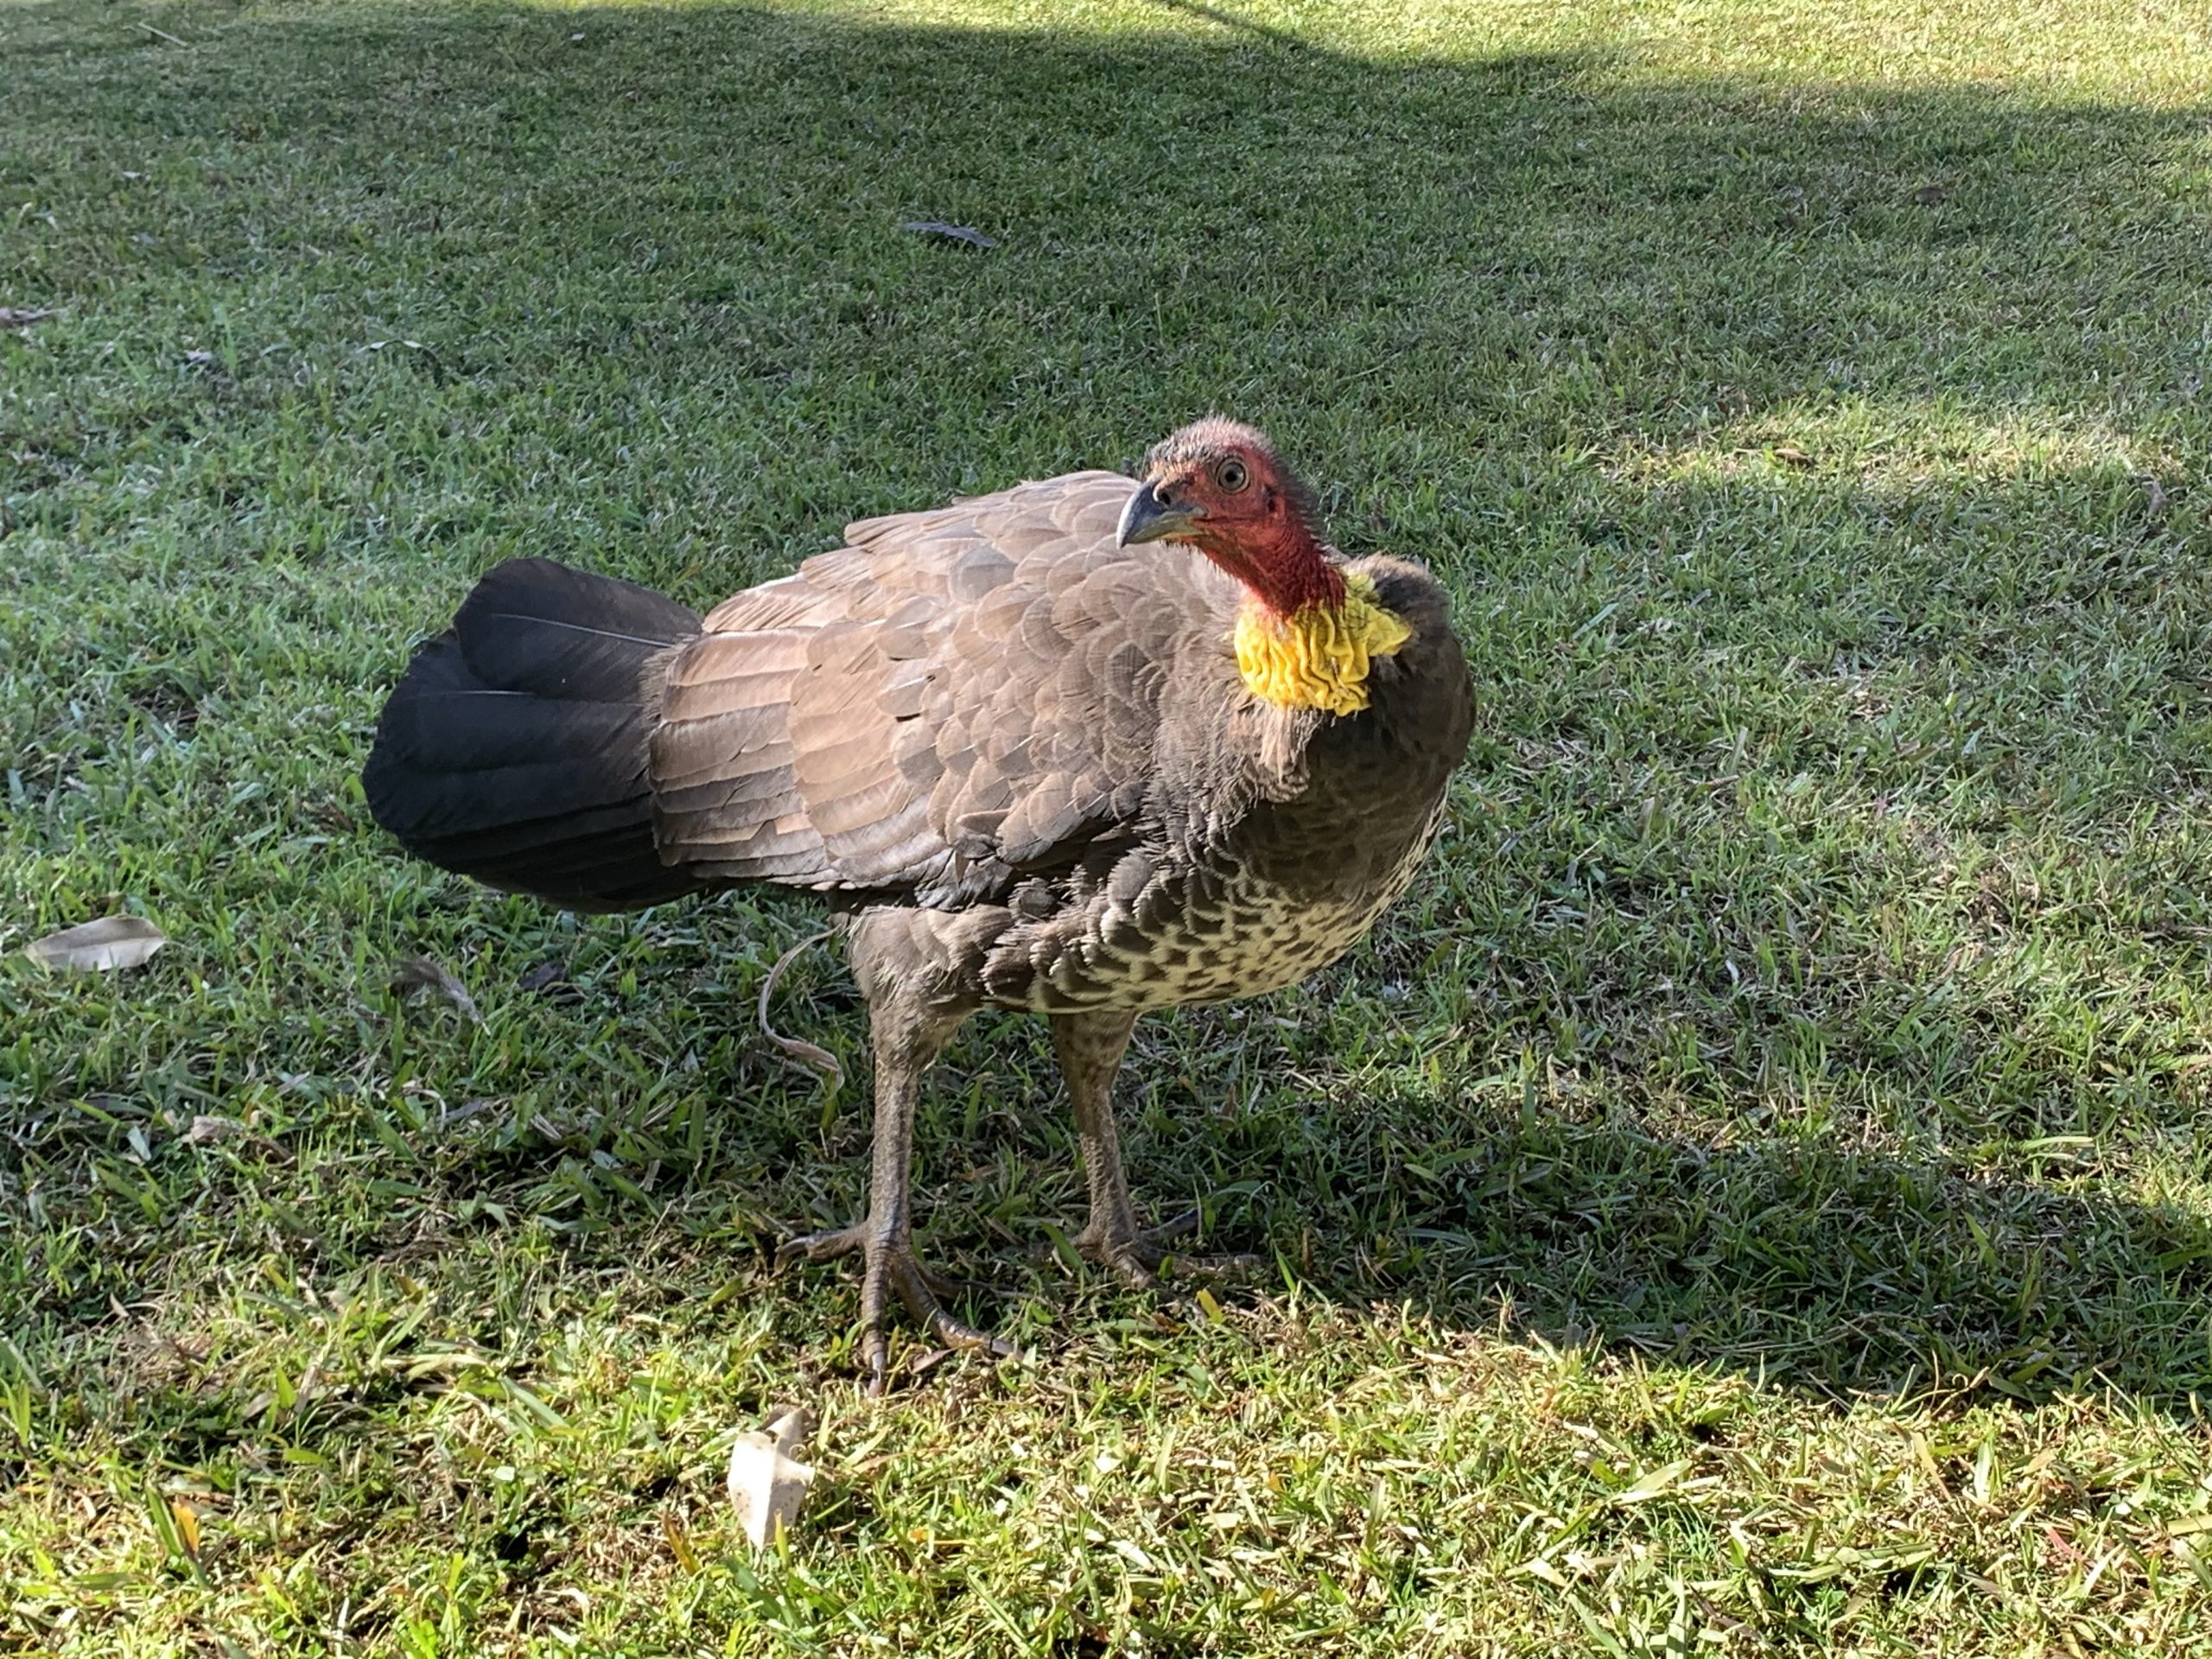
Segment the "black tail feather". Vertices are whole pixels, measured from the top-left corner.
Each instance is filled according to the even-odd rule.
[[[435,864],[577,909],[634,909],[695,890],[691,877],[659,862],[653,839],[647,747],[668,652],[699,632],[697,616],[652,590],[535,558],[503,563],[482,579],[461,606],[451,629],[420,647],[385,707],[362,782],[374,818],[412,852]]]

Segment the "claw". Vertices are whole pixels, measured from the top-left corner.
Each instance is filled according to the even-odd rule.
[[[963,1322],[946,1312],[940,1299],[950,1300],[976,1286],[938,1274],[918,1261],[909,1240],[878,1236],[863,1223],[789,1239],[776,1253],[779,1269],[796,1262],[820,1262],[857,1252],[867,1257],[862,1279],[862,1326],[860,1357],[868,1396],[880,1398],[887,1389],[890,1372],[887,1331],[892,1294],[941,1346],[961,1351],[986,1353],[1000,1359],[1019,1356],[1017,1344]]]
[[[861,1344],[861,1362],[868,1376],[863,1389],[866,1398],[875,1399],[882,1397],[887,1390],[888,1382],[887,1339],[880,1326],[871,1325],[863,1333]]]

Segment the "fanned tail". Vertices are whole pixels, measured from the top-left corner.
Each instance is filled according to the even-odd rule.
[[[385,706],[362,782],[373,817],[415,855],[443,868],[578,910],[633,910],[697,890],[688,873],[663,865],[655,849],[647,747],[670,654],[700,632],[700,618],[672,600],[639,586],[531,557],[502,563],[473,588],[448,631],[420,647]]]

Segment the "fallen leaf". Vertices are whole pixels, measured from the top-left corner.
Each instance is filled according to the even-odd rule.
[[[982,250],[994,249],[998,243],[974,228],[936,220],[903,221],[901,229]]]
[[[793,1525],[816,1473],[811,1466],[795,1460],[811,1427],[810,1414],[801,1407],[778,1413],[764,1427],[741,1435],[731,1450],[727,1481],[728,1497],[753,1548],[763,1548]]]
[[[141,917],[121,915],[105,918],[47,936],[25,948],[27,956],[48,969],[69,969],[87,971],[118,971],[140,967],[167,944],[168,939],[155,925]]]
[[[24,327],[52,318],[60,315],[57,308],[24,308],[0,307],[0,327]]]
[[[391,981],[394,990],[405,996],[417,990],[431,989],[472,1022],[480,1023],[481,1015],[471,995],[459,980],[437,963],[426,957],[410,957],[395,963]]]

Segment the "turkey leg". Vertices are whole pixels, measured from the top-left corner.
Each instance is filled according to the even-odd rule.
[[[912,1240],[911,1169],[913,1128],[923,1075],[957,1028],[960,1020],[912,1014],[901,1000],[872,1006],[872,1038],[875,1053],[876,1084],[868,1208],[863,1219],[849,1226],[789,1240],[778,1253],[779,1266],[797,1260],[820,1262],[853,1253],[863,1255],[861,1359],[870,1395],[880,1395],[888,1383],[887,1330],[893,1296],[944,1347],[1007,1357],[1018,1351],[1013,1344],[963,1323],[946,1312],[940,1300],[951,1287],[918,1259]]]
[[[1071,1097],[1090,1198],[1090,1219],[1074,1242],[1085,1258],[1109,1269],[1134,1289],[1156,1286],[1156,1270],[1173,1257],[1177,1266],[1204,1274],[1242,1271],[1255,1264],[1253,1256],[1185,1256],[1168,1249],[1173,1241],[1196,1230],[1200,1216],[1195,1208],[1154,1229],[1141,1228],[1128,1184],[1111,1103],[1111,1084],[1126,1051],[1138,1014],[1131,1012],[1102,1011],[1051,1016],[1055,1050]]]

